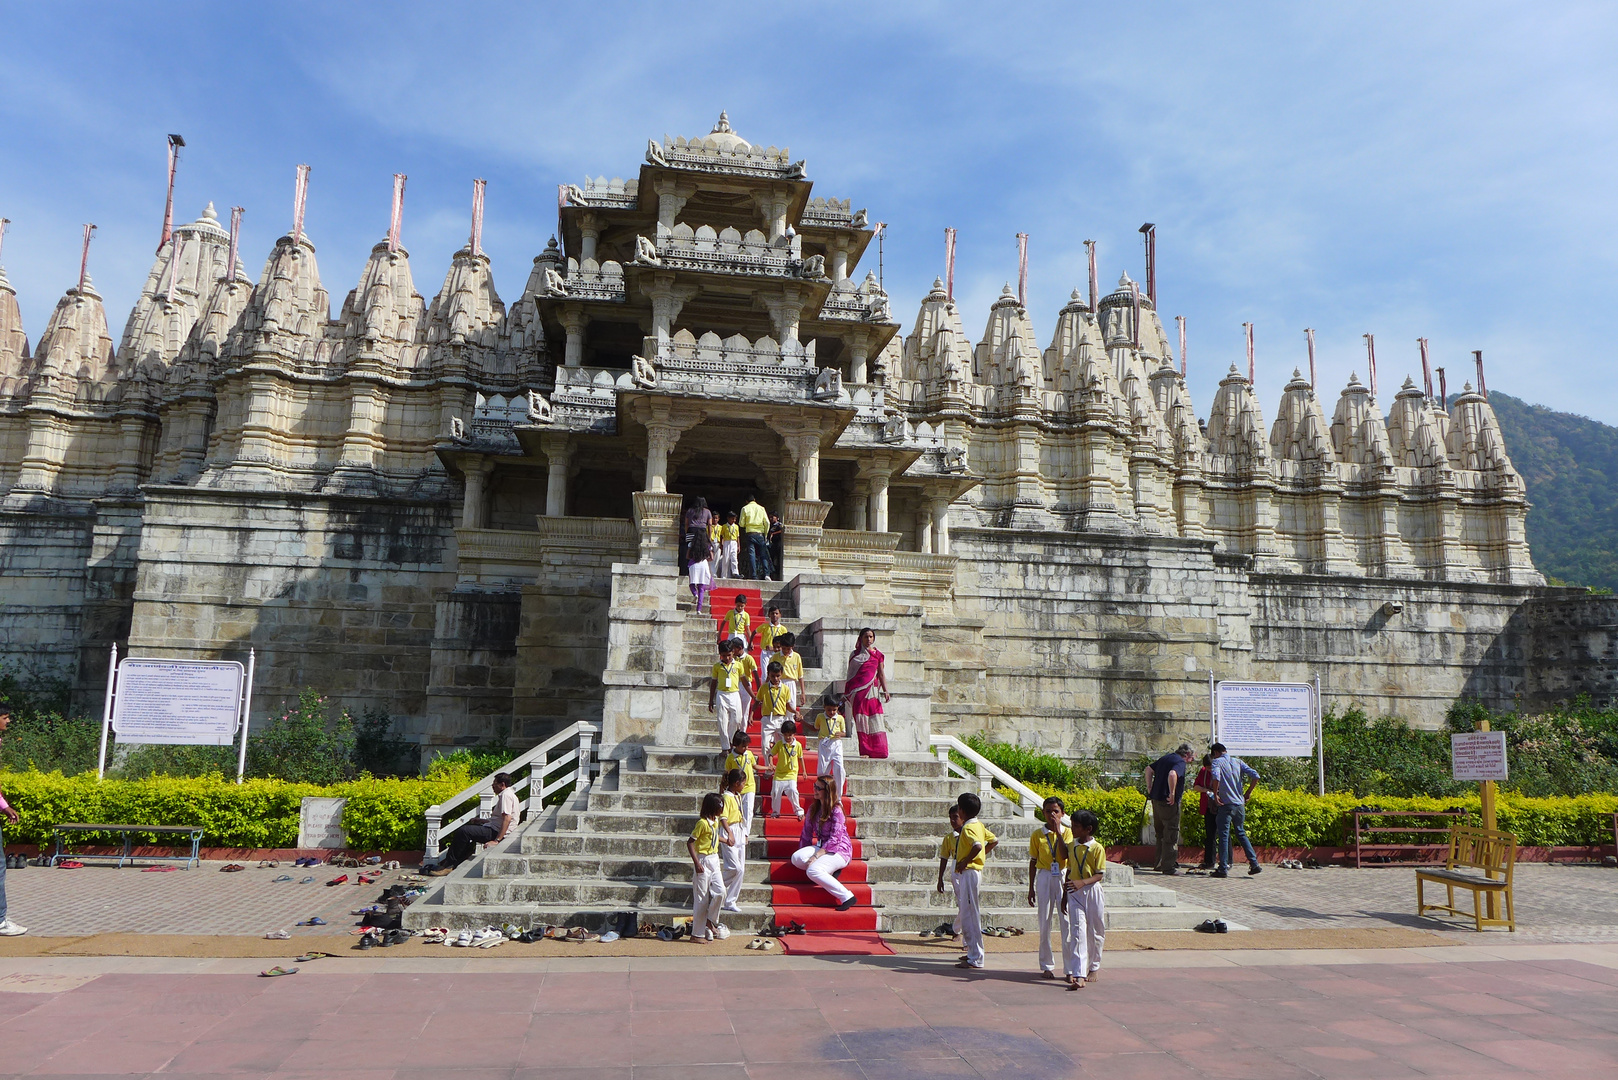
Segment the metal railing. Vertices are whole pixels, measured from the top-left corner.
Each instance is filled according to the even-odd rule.
[[[1037,818],[1041,813],[1042,797],[956,737],[934,733],[930,737],[930,743],[948,775],[976,781],[980,798],[986,803],[993,799],[999,799],[1011,805],[1026,817]],[[951,750],[970,761],[974,769],[970,772],[952,759]],[[1011,790],[1018,795],[1018,803],[1014,804],[995,788],[997,784]]]
[[[580,721],[571,725],[512,760],[495,773],[485,776],[444,801],[427,808],[425,854],[429,859],[438,857],[441,849],[440,841],[468,822],[485,815],[492,809],[495,797],[491,787],[498,772],[510,774],[517,792],[520,810],[537,812],[552,797],[572,784],[576,792],[588,791],[594,771],[594,753],[602,731],[599,724]]]

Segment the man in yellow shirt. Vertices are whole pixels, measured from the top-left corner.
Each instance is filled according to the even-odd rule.
[[[957,804],[961,810],[962,824],[956,847],[955,862],[957,876],[956,897],[962,935],[965,940],[966,954],[957,963],[957,967],[976,970],[984,967],[983,931],[979,905],[981,874],[987,856],[998,844],[997,838],[977,819],[981,809],[981,800],[976,794],[968,792],[958,797]]]
[[[722,641],[719,647],[719,662],[713,665],[709,682],[710,696],[708,706],[710,712],[717,712],[717,721],[722,745],[728,745],[736,732],[746,728],[741,691],[746,669],[733,653],[730,641]]]
[[[776,742],[770,754],[773,760],[772,799],[772,813],[779,817],[783,795],[789,800],[799,820],[804,817],[797,789],[799,774],[803,759],[802,745],[797,741],[797,727],[795,721],[788,719],[781,724],[781,739]]]
[[[1071,831],[1063,823],[1065,807],[1061,799],[1054,796],[1046,799],[1043,805],[1044,826],[1036,829],[1030,836],[1030,852],[1028,902],[1031,907],[1037,907],[1039,931],[1039,962],[1043,978],[1054,979],[1054,958],[1050,942],[1051,921],[1053,917],[1058,920],[1064,961],[1069,954],[1069,924],[1065,916],[1066,898],[1063,885],[1068,847],[1073,841]]]
[[[739,516],[739,526],[746,543],[748,555],[748,576],[754,579],[766,579],[773,576],[768,543],[769,520],[767,513],[754,496],[743,507]]]
[[[1071,816],[1072,841],[1068,853],[1069,874],[1066,886],[1069,941],[1065,961],[1070,990],[1079,990],[1095,977],[1101,963],[1105,932],[1105,908],[1103,890],[1105,871],[1105,849],[1095,837],[1097,821],[1093,813],[1087,810],[1076,810]]]

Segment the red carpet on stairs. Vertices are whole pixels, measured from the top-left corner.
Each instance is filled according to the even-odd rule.
[[[805,954],[877,954],[892,953],[877,933],[878,921],[853,802],[845,796],[843,809],[853,843],[853,859],[838,877],[855,894],[856,905],[839,913],[831,896],[820,887],[810,884],[804,871],[790,863],[791,855],[798,849],[801,824],[784,801],[781,818],[766,817],[770,804],[768,782],[760,782],[761,811],[754,817],[762,818],[775,924],[784,927],[795,921],[803,924],[808,933],[781,938],[782,945],[790,952]],[[714,588],[709,594],[717,644],[719,620],[734,607],[736,595],[744,595],[754,630],[765,620],[760,589],[727,585]],[[802,730],[798,736],[806,751],[797,786],[802,807],[812,798],[818,758]],[[767,765],[761,750],[761,728],[758,720],[751,720],[748,727],[753,749]],[[759,658],[754,637],[752,655]]]

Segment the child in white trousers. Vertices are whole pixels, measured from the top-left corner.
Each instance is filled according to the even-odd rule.
[[[729,840],[729,831],[720,820],[724,804],[719,792],[709,792],[703,798],[700,818],[686,844],[693,864],[693,909],[691,937],[694,942],[706,943],[713,940],[721,929],[719,920],[724,888],[718,851],[721,844]]]
[[[803,750],[796,738],[797,733],[796,724],[793,720],[785,720],[781,726],[781,737],[771,749],[773,765],[772,788],[772,814],[780,816],[783,796],[787,799],[797,817],[801,820],[804,816],[798,793],[798,779],[803,760]]]
[[[819,737],[817,745],[818,776],[830,775],[833,779],[835,790],[840,799],[845,793],[845,771],[843,755],[843,742],[846,737],[846,719],[841,715],[837,699],[827,695],[822,710],[815,715],[816,730]]]
[[[1067,849],[1068,880],[1066,884],[1069,937],[1065,954],[1065,963],[1069,990],[1080,990],[1095,976],[1101,964],[1105,932],[1105,908],[1102,886],[1105,868],[1105,850],[1094,836],[1097,824],[1094,814],[1086,810],[1077,810],[1071,817],[1072,842]]]
[[[743,705],[742,687],[746,677],[746,669],[734,653],[728,639],[719,644],[719,662],[712,666],[709,682],[709,712],[715,712],[722,746],[728,746],[735,733],[747,727]]]
[[[959,837],[961,824],[960,809],[958,805],[953,805],[949,808],[948,817],[950,831],[941,839],[939,851],[939,864],[936,888],[941,895],[944,890],[944,873],[949,870],[952,896],[959,892],[959,876],[951,864],[954,858]],[[951,925],[951,936],[957,939],[962,931],[958,911]]]
[[[1053,917],[1059,924],[1061,946],[1065,965],[1070,954],[1070,922],[1066,917],[1066,896],[1064,885],[1067,852],[1073,842],[1073,834],[1063,824],[1065,806],[1061,799],[1053,796],[1045,800],[1042,808],[1046,824],[1033,832],[1030,838],[1030,850],[1028,903],[1038,911],[1039,963],[1043,979],[1055,979],[1053,950],[1049,941]]]
[[[745,772],[733,768],[726,774],[721,819],[729,831],[729,840],[721,844],[720,853],[724,891],[722,911],[739,912],[739,895],[744,878],[748,837],[744,829],[744,821],[751,815],[742,810],[742,800],[752,798],[742,793],[745,782]]]
[[[984,965],[983,931],[979,905],[981,874],[987,856],[997,845],[997,838],[977,819],[981,809],[981,800],[975,793],[961,794],[957,801],[961,814],[962,824],[956,850],[955,864],[957,873],[956,896],[961,932],[965,940],[966,954],[957,963],[957,967],[968,969],[982,969]]]

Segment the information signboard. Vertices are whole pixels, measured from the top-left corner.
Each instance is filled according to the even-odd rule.
[[[111,726],[120,743],[231,745],[235,740],[242,708],[243,665],[233,661],[203,661],[125,658],[117,667],[116,693],[112,705]]]
[[[1452,771],[1455,780],[1468,782],[1507,781],[1506,733],[1502,731],[1476,731],[1452,734]]]
[[[1312,756],[1316,749],[1316,715],[1314,687],[1306,683],[1287,683],[1224,681],[1215,686],[1215,740],[1225,745],[1231,753],[1240,756]]]

